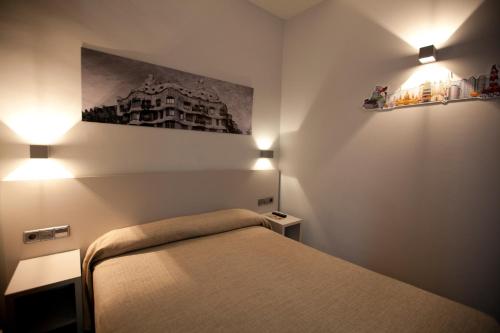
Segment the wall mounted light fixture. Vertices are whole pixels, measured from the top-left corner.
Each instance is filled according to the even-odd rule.
[[[45,145],[30,145],[30,158],[41,158],[45,159],[49,157],[49,146]]]
[[[422,47],[419,50],[419,59],[420,63],[424,64],[434,62],[437,60],[436,55],[436,49],[433,44],[428,46]]]
[[[260,151],[259,157],[262,158],[273,158],[274,156],[274,151],[272,150],[260,150],[259,153]]]
[[[29,157],[15,169],[2,179],[2,181],[23,181],[57,179],[74,178],[74,175],[65,168],[63,164],[53,156],[51,156],[51,146],[45,145],[29,145]]]

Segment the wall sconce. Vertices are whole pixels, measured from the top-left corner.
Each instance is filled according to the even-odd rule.
[[[272,150],[260,150],[259,153],[260,151],[259,157],[262,158],[268,158],[272,159],[274,156],[274,151]]]
[[[436,55],[436,49],[433,44],[428,46],[422,47],[419,50],[419,59],[420,63],[424,64],[434,62],[437,60]]]
[[[38,180],[59,179],[74,178],[73,174],[64,168],[64,167],[56,158],[51,158],[50,153],[51,146],[45,145],[29,145],[30,150],[29,153],[29,160],[28,158],[15,169],[6,176],[2,181],[27,181]]]
[[[49,146],[43,145],[30,145],[30,158],[32,159],[36,158],[37,159],[45,159],[49,157]]]

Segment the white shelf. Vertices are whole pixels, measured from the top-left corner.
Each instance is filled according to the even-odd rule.
[[[486,97],[470,97],[458,99],[452,99],[444,101],[433,101],[422,103],[402,105],[390,107],[382,108],[372,108],[374,109],[363,108],[368,111],[382,112],[389,111],[397,109],[409,108],[421,106],[437,105],[441,104],[442,105],[459,102],[466,101],[475,101],[479,100],[482,101],[486,101],[500,98],[500,96],[490,96]]]
[[[80,250],[71,250],[73,251],[64,252],[20,261],[10,282],[5,293],[6,296],[17,293],[77,278],[81,277],[80,260]]]
[[[82,332],[82,295],[80,250],[69,251],[20,261],[13,275],[5,293],[7,309],[7,324],[10,332],[45,332],[55,330],[62,330],[66,332]]]

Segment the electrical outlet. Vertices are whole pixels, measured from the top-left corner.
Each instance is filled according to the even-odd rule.
[[[24,243],[29,243],[38,242],[39,240],[38,235],[38,231],[34,230],[30,230],[32,231],[24,231],[23,235],[23,239]]]
[[[272,204],[274,200],[273,197],[268,197],[264,198],[258,199],[258,206],[266,205],[271,204]]]
[[[23,232],[23,242],[27,244],[46,240],[51,240],[70,236],[70,225],[65,225],[63,226],[51,227],[47,228],[31,230]]]

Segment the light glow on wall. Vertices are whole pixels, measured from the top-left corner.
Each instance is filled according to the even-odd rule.
[[[402,84],[401,89],[405,90],[417,87],[427,81],[432,82],[446,81],[455,80],[459,80],[460,78],[452,73],[450,70],[437,63],[431,63],[418,66],[410,77]]]
[[[268,158],[258,158],[255,164],[254,165],[253,170],[270,170],[274,169],[274,167],[270,159]]]
[[[273,141],[273,140],[267,137],[262,137],[257,139],[256,138],[256,143],[259,150],[268,150],[272,147]]]
[[[5,181],[14,181],[37,180],[55,179],[74,178],[74,175],[62,166],[58,161],[48,158],[50,159],[29,159],[27,160],[3,179]]]
[[[25,111],[21,111],[6,115],[3,120],[8,127],[10,128],[27,143],[41,145],[49,145],[54,143],[64,135],[80,119],[70,115],[68,112],[56,111],[46,108],[38,108]]]
[[[346,1],[344,1],[382,27],[389,31],[417,50],[421,47],[432,44],[439,48],[445,45],[448,40],[477,9],[482,4],[483,0],[457,0],[453,1],[437,0],[421,0],[412,2],[404,1],[380,0],[371,2],[365,1]],[[392,15],[387,15],[387,10],[390,8]]]
[[[58,142],[64,135],[69,130],[79,121],[79,114],[72,113],[59,110],[53,105],[37,107],[30,107],[26,105],[21,105],[19,111],[7,113],[2,117],[2,121],[16,134],[20,137],[21,141],[29,145],[51,145]],[[75,176],[70,172],[56,159],[29,159],[28,153],[25,160],[2,180],[7,181],[36,180],[71,178]]]
[[[420,48],[427,45],[437,45],[442,46],[453,34],[460,26],[461,22],[458,25],[454,24],[446,24],[436,25],[416,28],[416,29],[412,31],[408,31],[404,36],[401,36],[407,43],[416,49]]]

